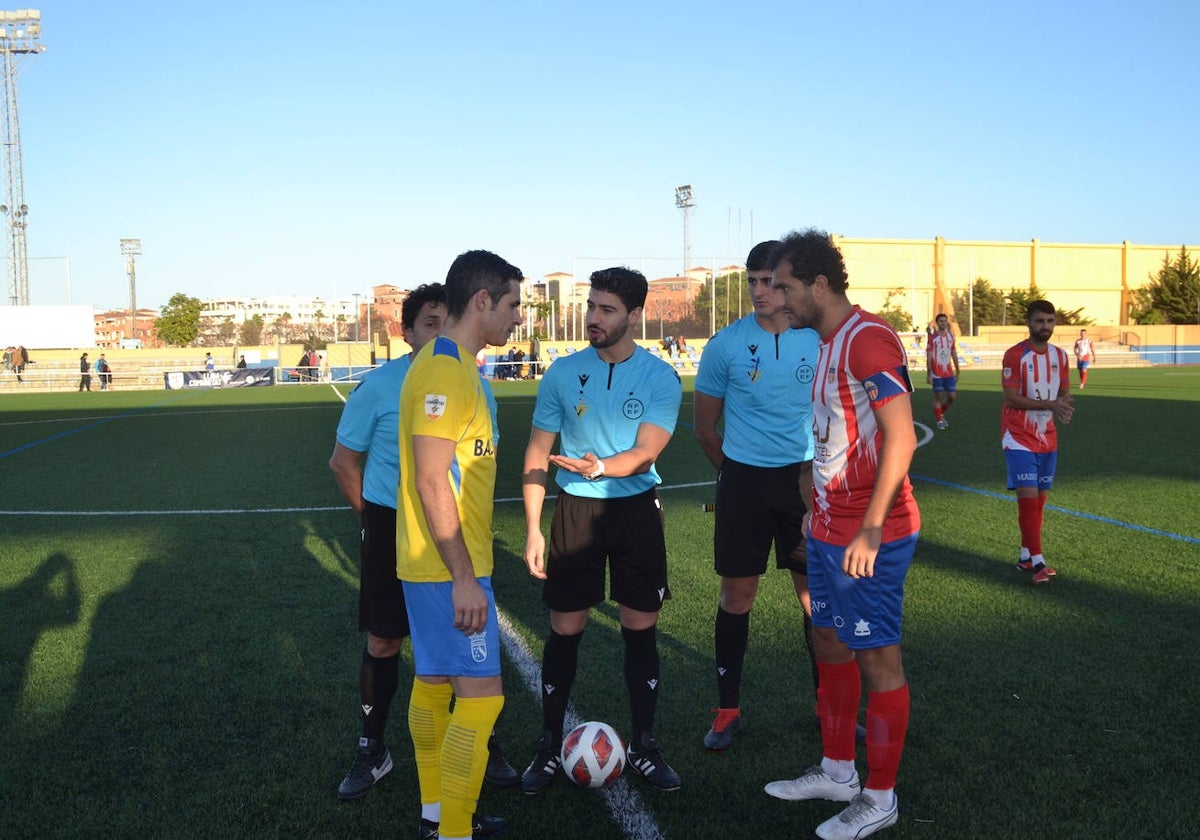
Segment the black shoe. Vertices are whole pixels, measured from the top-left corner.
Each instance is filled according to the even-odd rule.
[[[520,776],[506,758],[494,734],[489,739],[488,745],[489,755],[485,773],[485,780],[495,788],[509,788],[517,785],[520,780]]]
[[[499,817],[485,817],[475,816],[473,820],[472,833],[473,840],[496,836],[502,833],[506,827],[506,821]],[[418,833],[418,840],[438,840],[440,823],[421,818]]]
[[[346,801],[354,800],[364,797],[376,782],[392,770],[393,764],[389,751],[381,740],[360,738],[358,750],[352,766],[340,785],[337,794],[339,800]]]
[[[673,791],[681,788],[681,780],[678,774],[667,764],[654,738],[647,734],[643,734],[640,746],[636,747],[631,743],[627,751],[628,764],[655,787],[662,791]]]
[[[533,759],[520,779],[520,788],[523,793],[533,795],[545,790],[553,781],[561,765],[560,751],[562,745],[555,745],[552,738],[548,732],[544,732],[538,741],[537,750]]]

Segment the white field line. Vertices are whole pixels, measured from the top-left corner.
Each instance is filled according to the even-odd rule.
[[[599,791],[600,795],[605,799],[614,821],[630,840],[665,840],[666,836],[645,807],[637,791],[631,788],[624,773],[615,783]],[[523,638],[516,632],[507,616],[503,612],[497,611],[504,649],[515,666],[525,686],[538,701],[540,710],[540,665]],[[569,731],[584,722],[571,702],[568,706],[564,728]]]

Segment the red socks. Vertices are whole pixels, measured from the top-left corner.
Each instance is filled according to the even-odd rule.
[[[885,692],[869,692],[867,710],[867,755],[868,775],[863,789],[888,790],[894,788],[910,715],[910,699],[909,686],[905,684],[899,688]]]
[[[1035,497],[1018,497],[1018,515],[1022,546],[1028,549],[1031,555],[1037,555],[1042,554],[1041,536],[1043,520],[1043,509],[1045,502],[1045,497],[1039,495]]]
[[[818,709],[821,726],[824,756],[836,760],[855,761],[855,732],[862,687],[858,664],[856,660],[838,664],[830,663],[818,660],[819,686],[817,693]]]

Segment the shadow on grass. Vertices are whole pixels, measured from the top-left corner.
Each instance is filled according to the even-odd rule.
[[[6,743],[16,738],[17,710],[22,701],[35,647],[45,630],[73,626],[79,619],[82,600],[75,563],[64,553],[53,553],[41,562],[29,576],[9,589],[0,591],[0,615],[4,616],[3,632],[0,636],[0,729]]]
[[[152,521],[159,546],[139,563],[125,587],[104,596],[95,607],[85,659],[60,728],[47,731],[21,731],[8,740],[4,762],[23,769],[20,789],[37,795],[18,796],[14,778],[5,787],[0,832],[4,837],[93,836],[221,837],[392,836],[399,827],[415,829],[419,799],[408,746],[394,746],[397,772],[380,784],[368,808],[338,807],[333,792],[352,759],[359,728],[357,704],[358,665],[363,643],[357,628],[357,589],[304,548],[315,534],[337,555],[357,557],[357,534],[344,512],[307,519],[275,516],[214,520],[202,517]],[[45,599],[40,626],[77,617],[80,592],[67,599]],[[49,562],[9,597],[33,597],[53,575],[69,574],[69,562]],[[389,730],[398,742],[407,738],[404,714],[412,669],[401,664],[401,688]]]

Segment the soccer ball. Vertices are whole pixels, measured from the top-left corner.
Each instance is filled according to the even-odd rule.
[[[621,775],[626,759],[625,750],[619,735],[611,726],[602,722],[592,721],[581,724],[569,733],[564,740],[561,752],[562,769],[571,780],[580,787],[596,789],[601,788],[615,781]]]

